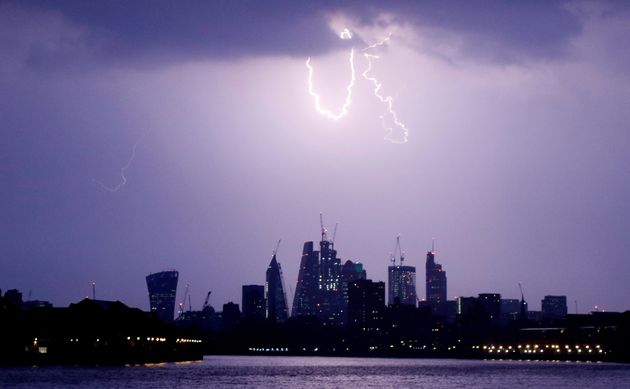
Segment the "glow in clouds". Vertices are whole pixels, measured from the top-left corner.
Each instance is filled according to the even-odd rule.
[[[126,170],[130,167],[135,157],[137,147],[143,137],[143,135],[137,139],[132,148],[132,152],[130,157],[127,163],[120,169],[120,173],[121,179],[117,185],[112,187],[106,185],[99,180],[93,179],[94,182],[104,189],[112,193],[116,192],[121,188],[127,183],[127,178],[125,174]]]
[[[375,49],[387,43],[391,37],[391,33],[388,37],[361,50],[367,62],[366,70],[362,74],[363,78],[369,82],[374,86],[374,94],[376,98],[386,106],[386,112],[379,116],[386,134],[384,139],[390,142],[402,144],[408,142],[408,129],[399,119],[393,108],[393,96],[383,96],[381,93],[382,84],[376,77],[369,75],[372,68],[372,60],[377,60],[379,56],[368,53],[368,51]],[[351,79],[346,89],[347,93],[346,98],[340,110],[336,113],[328,109],[322,107],[320,95],[314,90],[312,78],[314,70],[310,63],[311,59],[310,57],[306,60],[306,65],[309,71],[308,78],[308,92],[314,99],[317,112],[328,118],[336,121],[342,118],[348,114],[348,108],[352,102],[352,91],[356,79],[354,62],[355,50],[353,47],[350,51],[349,58],[351,74]],[[347,40],[353,38],[351,33],[346,27],[340,34],[340,39]],[[394,126],[388,126],[385,119],[389,116]],[[394,137],[394,131],[396,127],[400,133],[400,138]]]

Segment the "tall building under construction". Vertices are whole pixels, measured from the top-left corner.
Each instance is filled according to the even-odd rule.
[[[417,301],[416,286],[416,268],[413,266],[404,266],[403,264],[405,257],[400,246],[400,237],[397,237],[396,247],[390,258],[392,265],[388,267],[388,305],[401,304],[415,306]],[[400,265],[396,265],[396,256],[399,255]]]
[[[344,325],[347,317],[348,294],[347,290],[349,282],[366,278],[365,271],[360,263],[348,261],[342,266],[341,261],[335,249],[336,226],[332,238],[328,238],[327,231],[324,227],[322,215],[320,215],[321,239],[319,243],[319,251],[314,250],[315,244],[311,241],[305,242],[303,250],[293,304],[293,316],[316,316],[326,325]]]
[[[170,271],[165,271],[148,275],[146,279],[149,294],[150,306],[150,311],[156,315],[161,321],[170,322],[174,320],[176,294],[178,278],[178,271],[172,270]]]

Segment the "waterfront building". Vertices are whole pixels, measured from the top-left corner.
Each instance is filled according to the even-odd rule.
[[[242,285],[242,314],[245,319],[254,319],[261,320],[265,318],[265,310],[266,306],[265,299],[264,285]]]
[[[165,271],[148,275],[146,279],[149,294],[150,304],[150,311],[155,314],[158,319],[167,322],[172,322],[174,317],[177,285],[179,272],[174,270],[169,271]]]
[[[447,300],[447,281],[446,272],[442,269],[442,265],[435,262],[435,253],[433,249],[427,253],[426,260],[426,301],[430,306],[437,305]]]
[[[566,296],[556,296],[546,295],[541,302],[541,308],[543,319],[548,319],[552,320],[563,319],[566,317],[568,309]]]
[[[280,264],[277,262],[276,255],[274,254],[266,272],[265,292],[266,306],[266,318],[276,322],[283,322],[287,320],[288,316],[288,310],[282,272]]]

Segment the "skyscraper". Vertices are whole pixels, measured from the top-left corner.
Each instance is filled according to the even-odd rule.
[[[264,286],[262,285],[242,285],[242,309],[243,317],[247,319],[256,319],[261,320],[265,318],[265,314],[266,308]]]
[[[294,298],[292,312],[292,316],[309,315],[316,315],[317,311],[316,307],[318,298],[319,288],[319,252],[313,250],[313,242],[309,241],[304,243],[303,251],[301,259],[300,266]]]
[[[303,251],[293,304],[293,315],[315,315],[326,325],[343,325],[347,301],[344,297],[344,289],[342,275],[341,259],[337,257],[337,252],[334,248],[336,227],[332,239],[328,239],[327,232],[323,224],[323,218],[320,213],[321,239],[318,252],[313,250],[314,246],[313,242],[305,242]],[[361,264],[360,270],[347,268],[349,277],[355,277],[356,274],[351,276],[350,273],[363,272]]]
[[[397,298],[400,304],[411,305],[415,306],[417,301],[416,288],[416,268],[412,266],[393,265],[388,267],[388,305],[393,305]]]
[[[148,275],[146,279],[149,294],[150,304],[150,310],[161,320],[168,322],[173,321],[175,309],[175,303],[178,278],[178,272],[174,270],[170,271],[165,271]]]
[[[435,253],[433,249],[427,253],[426,262],[426,299],[429,305],[435,306],[446,301],[447,297],[447,283],[446,272],[442,270],[442,265],[435,263]]]
[[[362,263],[349,260],[347,260],[344,264],[341,270],[340,283],[341,281],[341,292],[343,300],[342,312],[343,310],[341,326],[344,326],[348,324],[349,316],[348,317],[349,295],[349,284],[358,280],[366,279],[367,277]]]
[[[276,322],[283,322],[287,320],[288,316],[288,311],[281,267],[276,258],[276,255],[274,254],[267,270],[266,275],[265,291],[266,307],[266,318]]]

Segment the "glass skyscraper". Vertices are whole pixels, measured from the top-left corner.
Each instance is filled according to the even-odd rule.
[[[176,294],[178,278],[178,271],[173,270],[169,271],[165,271],[148,275],[146,279],[149,294],[150,304],[150,310],[161,320],[167,322],[173,321],[175,309]]]
[[[266,307],[266,318],[276,322],[283,322],[287,320],[288,316],[288,310],[286,297],[283,280],[282,271],[279,263],[277,262],[276,255],[274,254],[267,270],[266,275],[265,289]]]
[[[426,299],[429,305],[437,305],[447,301],[447,283],[446,272],[442,269],[442,265],[435,263],[435,251],[428,251],[426,259]]]

